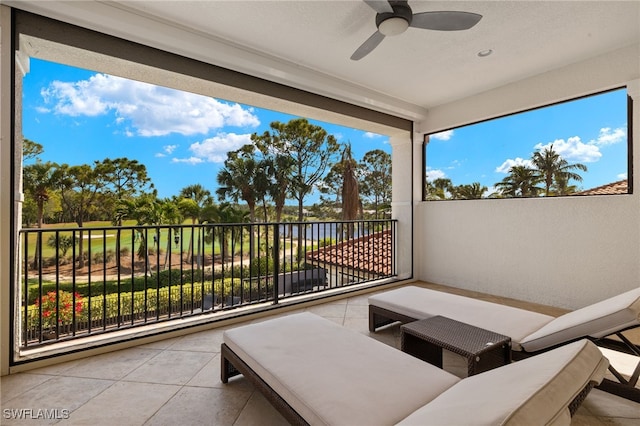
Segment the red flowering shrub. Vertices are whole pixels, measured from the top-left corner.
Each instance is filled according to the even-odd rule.
[[[36,310],[41,308],[42,316],[42,328],[55,328],[57,319],[57,326],[71,324],[73,320],[75,312],[77,318],[83,309],[82,296],[78,293],[72,293],[61,290],[59,293],[59,302],[57,299],[55,291],[50,291],[35,302]]]

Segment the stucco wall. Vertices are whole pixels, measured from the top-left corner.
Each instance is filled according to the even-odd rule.
[[[415,277],[422,280],[572,309],[586,305],[640,285],[640,199],[638,178],[634,177],[635,195],[518,199],[417,202],[415,208]],[[582,64],[576,64],[497,89],[466,100],[434,109],[419,127],[422,132],[437,131],[467,123],[630,83],[628,92],[635,98],[634,131],[633,144],[635,152],[640,152],[640,81],[639,47],[635,45]],[[637,154],[633,169],[638,170]],[[414,138],[422,140],[422,133]]]

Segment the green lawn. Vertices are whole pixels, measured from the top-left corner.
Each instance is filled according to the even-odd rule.
[[[110,222],[104,221],[86,222],[83,227],[83,251],[89,251],[93,254],[111,251],[115,252],[118,238],[118,229],[112,226]],[[162,253],[167,251],[167,238],[171,238],[170,244],[172,252],[178,252],[181,248],[184,253],[189,252],[189,247],[192,243],[197,252],[197,234],[196,240],[192,242],[192,229],[185,223],[179,235],[179,243],[175,244],[175,236],[172,231],[171,236],[166,228],[161,229],[159,246]],[[72,237],[73,233],[64,229],[75,229],[76,240],[80,238],[80,233],[75,223],[63,223],[52,225],[45,225],[44,229],[42,247],[43,251],[42,258],[49,258],[55,256],[55,249],[47,244],[50,238],[55,236],[56,230],[60,230],[58,236]],[[120,247],[135,253],[138,249],[141,235],[137,235],[136,231],[131,229],[123,229],[120,233]],[[28,257],[33,258],[36,249],[38,233],[31,231],[28,235]],[[212,253],[212,248],[216,253],[220,253],[220,247],[217,241],[213,243],[205,243],[205,253]],[[150,228],[147,232],[148,246],[151,248],[155,246],[153,239],[156,231]],[[248,235],[242,243],[242,251],[249,251]],[[123,226],[135,226],[135,221],[124,221]],[[100,230],[95,228],[105,228],[109,227],[112,229]],[[236,251],[240,251],[240,247],[236,243]],[[71,254],[73,250],[69,249],[67,255]]]

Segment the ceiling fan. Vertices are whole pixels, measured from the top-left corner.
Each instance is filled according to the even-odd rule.
[[[455,31],[471,29],[483,16],[475,13],[455,11],[441,11],[413,13],[407,1],[379,0],[362,0],[377,12],[376,19],[377,31],[364,42],[351,56],[351,60],[360,60],[376,48],[386,36],[393,36],[401,34],[410,27],[424,29],[443,31]]]

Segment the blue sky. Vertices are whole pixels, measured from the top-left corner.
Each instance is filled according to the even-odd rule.
[[[125,157],[137,160],[145,165],[160,197],[176,196],[181,189],[189,185],[199,183],[214,193],[217,187],[216,177],[229,151],[234,150],[249,142],[251,133],[263,134],[273,121],[287,122],[295,116],[183,92],[32,58],[29,73],[24,77],[23,100],[23,136],[44,145],[42,160],[73,165],[88,164],[107,158]],[[354,158],[359,160],[368,150],[379,149],[391,153],[388,137],[341,126],[310,120],[314,124],[319,125],[343,143],[351,142]],[[318,201],[318,193],[305,199],[305,205]]]
[[[151,85],[32,58],[29,73],[24,77],[23,136],[44,145],[42,160],[73,165],[88,164],[107,158],[128,157],[144,164],[161,198],[175,195],[185,186],[198,183],[215,192],[216,176],[228,152],[248,143],[252,133],[262,134],[272,121],[286,122],[294,116]],[[505,177],[511,165],[526,164],[533,152],[550,144],[570,163],[580,162],[588,166],[588,172],[581,172],[584,179],[578,186],[586,189],[627,178],[627,159],[626,90],[620,90],[552,107],[468,126],[432,135],[427,150],[427,175],[430,180],[440,177],[450,178],[455,185],[480,182],[492,192],[494,185]],[[365,152],[375,149],[391,152],[388,137],[312,120],[342,142],[351,142],[355,159],[361,159]],[[304,201],[308,205],[319,200],[316,193]]]
[[[570,181],[581,189],[588,189],[627,178],[627,110],[626,89],[606,93],[544,108],[439,133],[431,136],[427,149],[427,179],[432,180],[439,177],[451,179],[454,185],[468,184],[478,182],[490,189],[485,195],[493,192],[494,184],[504,179],[512,165],[527,165],[533,153],[550,145],[569,163],[581,163],[588,167],[588,172],[579,172],[583,178],[582,183]]]

